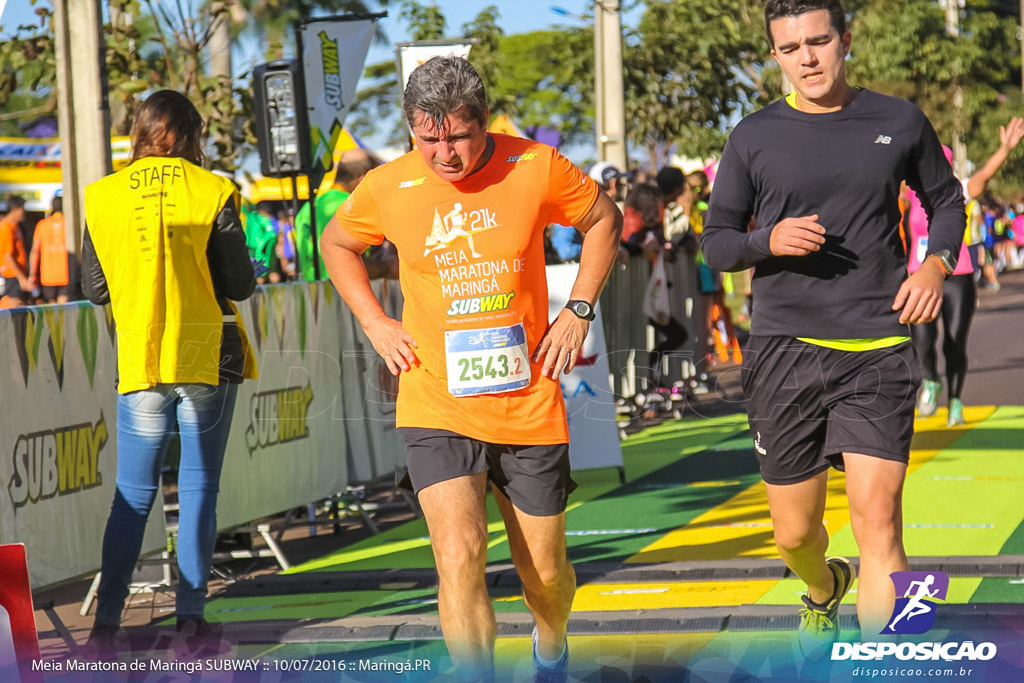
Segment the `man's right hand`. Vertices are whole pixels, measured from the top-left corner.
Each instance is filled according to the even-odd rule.
[[[409,371],[417,359],[413,350],[417,345],[412,336],[404,329],[399,321],[386,316],[380,316],[365,328],[366,333],[378,354],[384,359],[390,372],[394,375],[399,375],[401,371]]]
[[[818,251],[825,242],[825,228],[816,222],[819,216],[815,214],[810,216],[786,218],[775,225],[770,236],[770,250],[774,256],[804,256]]]

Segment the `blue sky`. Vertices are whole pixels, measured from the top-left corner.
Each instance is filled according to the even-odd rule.
[[[581,16],[587,13],[593,0],[440,0],[435,3],[441,8],[446,18],[450,37],[460,35],[463,24],[470,22],[486,6],[495,5],[499,12],[499,24],[507,35],[563,25],[578,25],[584,22]],[[393,0],[387,17],[380,21],[390,43],[386,45],[373,44],[365,62],[369,64],[394,59],[394,43],[410,40],[408,28],[399,18],[400,10],[399,1]],[[30,0],[8,0],[0,21],[4,29],[0,38],[11,33],[18,24],[36,24],[36,18]],[[262,61],[262,51],[255,43],[241,44],[235,54],[235,71],[241,72]],[[622,16],[624,25],[634,25],[638,22],[642,8],[636,8]],[[559,15],[552,10],[553,6],[561,7],[572,16]],[[48,0],[37,0],[39,5],[48,4]],[[370,138],[367,142],[373,146],[376,141]]]

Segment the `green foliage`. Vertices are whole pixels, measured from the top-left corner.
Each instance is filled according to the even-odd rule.
[[[637,31],[629,36],[624,57],[627,133],[631,141],[648,149],[653,162],[661,163],[663,155],[673,143],[678,152],[686,156],[703,156],[720,153],[725,139],[727,126],[740,115],[777,97],[781,93],[778,72],[767,65],[768,47],[763,32],[763,17],[758,0],[722,0],[712,3],[701,0],[648,0]]]
[[[510,103],[509,109],[521,127],[544,126],[558,129],[566,143],[578,143],[592,139],[594,110],[593,31],[589,26],[584,29],[568,28],[502,36],[499,42],[499,64],[497,81],[490,85],[489,96],[493,102]]]
[[[517,94],[500,92],[496,88],[506,57],[500,50],[500,40],[503,35],[503,31],[498,24],[499,13],[495,5],[489,5],[479,12],[475,19],[462,27],[463,36],[477,40],[470,50],[469,60],[480,75],[487,92],[492,115],[505,114],[514,115],[516,111]]]
[[[435,5],[421,5],[414,0],[405,0],[399,16],[409,24],[412,41],[436,40],[445,37],[447,22],[440,8]]]
[[[236,0],[237,5],[232,8],[233,26],[240,27],[266,45],[264,56],[269,61],[285,57],[292,42],[291,27],[295,22],[315,16],[325,16],[370,13],[374,8],[361,0]],[[387,7],[389,0],[377,0],[375,4],[380,7]],[[375,37],[379,41],[385,41],[386,37],[381,32]]]
[[[30,0],[39,19],[38,24],[13,27],[0,27],[0,100],[4,113],[0,123],[0,135],[19,137],[22,133],[18,124],[28,122],[41,115],[52,113],[56,108],[56,100],[52,93],[55,65],[54,42],[49,28],[52,17],[49,7],[37,0]]]
[[[945,8],[933,0],[906,0],[898,4],[880,0],[866,0],[850,24],[853,40],[848,70],[851,82],[910,100],[926,113],[943,141],[948,144],[957,129],[962,132],[969,160],[976,166],[982,165],[998,145],[998,127],[1022,111],[1020,89],[1020,44],[1017,36],[1019,16],[1008,12],[1001,2],[990,0],[971,0],[960,14],[958,37],[947,34]],[[1005,188],[1024,188],[1024,167],[1019,149],[1009,159],[997,177]],[[963,105],[959,122],[954,120],[953,93],[958,85],[963,91]]]

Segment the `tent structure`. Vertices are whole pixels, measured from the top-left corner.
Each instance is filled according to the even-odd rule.
[[[18,194],[26,200],[26,210],[31,211],[49,211],[51,199],[62,186],[60,142],[58,138],[0,138],[0,210],[6,211],[6,197],[10,194]],[[120,136],[111,139],[112,158],[114,170],[118,170],[127,165],[130,157],[130,139],[126,136]]]

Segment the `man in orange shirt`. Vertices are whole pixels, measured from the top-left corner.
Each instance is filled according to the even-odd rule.
[[[25,200],[17,195],[9,195],[7,202],[8,212],[0,221],[0,276],[3,282],[2,296],[0,307],[9,308],[28,304],[32,288],[28,275],[25,247],[19,226],[25,215]]]
[[[392,373],[400,376],[396,423],[407,444],[407,469],[401,481],[416,492],[426,517],[439,577],[439,610],[443,633],[458,676],[476,680],[492,676],[496,622],[484,579],[488,538],[484,499],[489,479],[504,521],[526,603],[535,618],[534,663],[539,681],[565,681],[569,659],[565,635],[576,579],[567,557],[564,532],[566,499],[575,485],[570,476],[566,414],[558,377],[574,367],[593,316],[592,310],[610,271],[621,232],[621,213],[595,183],[555,150],[533,141],[485,132],[489,113],[482,80],[465,59],[438,56],[411,73],[402,110],[413,131],[419,149],[370,172],[327,225],[320,244],[331,279]],[[549,223],[573,225],[585,234],[577,279],[566,307],[549,327],[542,230]],[[386,238],[396,246],[405,305],[401,321],[388,318],[372,293],[360,253]]]
[[[59,194],[52,199],[50,216],[39,221],[36,225],[32,245],[29,256],[30,272],[30,281],[33,290],[41,287],[43,300],[49,303],[66,303],[73,298],[74,285],[79,280],[74,275],[76,262],[66,249],[65,221],[62,211],[62,198]]]

